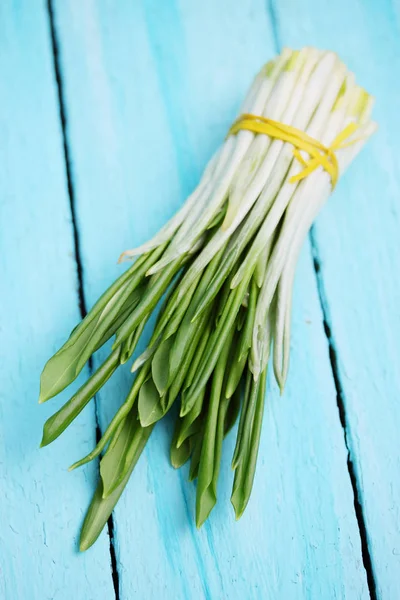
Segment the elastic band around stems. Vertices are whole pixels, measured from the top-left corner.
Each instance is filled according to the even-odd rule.
[[[291,177],[289,181],[293,183],[303,180],[321,165],[328,172],[331,177],[332,185],[333,190],[339,178],[339,166],[335,151],[356,143],[357,139],[346,141],[359,127],[356,123],[351,123],[344,128],[342,132],[338,135],[328,148],[321,143],[304,132],[292,126],[260,116],[246,113],[240,116],[233,124],[230,129],[227,137],[235,134],[241,130],[246,130],[267,135],[272,138],[278,139],[292,144],[294,147],[294,157],[303,165],[304,169],[299,173]],[[305,151],[311,157],[306,161],[300,153],[301,150]]]

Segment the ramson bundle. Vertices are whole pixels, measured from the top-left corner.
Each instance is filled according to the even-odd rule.
[[[276,379],[282,391],[288,374],[292,291],[296,264],[301,246],[313,221],[338,179],[376,128],[370,118],[372,100],[334,53],[307,48],[298,51],[284,50],[281,55],[260,70],[243,104],[241,113],[218,152],[209,163],[199,184],[180,210],[152,240],[134,250],[123,252],[122,259],[137,259],[102,296],[81,323],[72,332],[66,343],[47,363],[41,377],[40,403],[56,395],[74,381],[93,353],[115,335],[108,357],[66,404],[45,423],[42,447],[57,439],[120,365],[131,359],[149,316],[162,301],[152,337],[144,353],[134,359],[132,371],[136,373],[130,391],[93,451],[71,467],[80,466],[100,455],[100,480],[81,532],[81,550],[94,543],[120,496],[155,425],[177,401],[180,407],[171,447],[171,463],[178,468],[190,459],[190,479],[197,479],[196,522],[200,527],[215,505],[223,439],[239,418],[232,466],[234,470],[232,502],[238,519],[248,503],[253,483],[263,416],[267,367],[271,359]]]

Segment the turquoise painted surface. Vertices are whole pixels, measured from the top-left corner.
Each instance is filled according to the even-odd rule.
[[[1,394],[0,599],[115,598],[107,532],[85,556],[75,552],[76,534],[96,478],[96,464],[68,475],[65,468],[95,444],[96,415],[93,403],[59,441],[39,453],[40,428],[53,406],[37,407],[38,376],[43,363],[79,318],[78,279],[57,91],[61,91],[66,117],[65,128],[85,301],[88,307],[121,270],[114,262],[121,250],[145,240],[176,210],[198,179],[212,153],[222,139],[256,70],[283,44],[298,46],[312,44],[336,49],[378,99],[376,111],[381,130],[343,180],[314,228],[313,240],[304,249],[297,274],[294,307],[292,362],[288,388],[283,398],[270,385],[254,493],[244,518],[235,524],[229,501],[231,473],[228,465],[235,437],[228,438],[216,510],[200,533],[193,527],[194,487],[187,482],[186,472],[174,472],[167,458],[172,422],[159,424],[113,516],[114,581],[119,598],[301,599],[306,598],[397,598],[400,592],[400,453],[396,434],[400,426],[398,361],[399,357],[399,161],[397,153],[399,84],[394,75],[400,67],[399,11],[387,2],[338,1],[334,4],[305,0],[299,12],[293,0],[280,0],[276,7],[261,0],[191,0],[126,2],[53,0],[53,22],[60,79],[57,87],[48,8],[44,2],[6,3],[0,8],[0,148],[1,282]],[[129,371],[111,380],[96,401],[98,422],[103,429],[128,387]],[[345,421],[343,430],[335,394],[339,385]],[[313,258],[321,265],[317,278]],[[324,318],[332,333],[327,338]]]
[[[72,483],[66,468],[77,451],[84,453],[92,446],[95,438],[93,405],[82,416],[75,432],[70,432],[50,450],[39,451],[43,419],[50,415],[55,406],[37,406],[38,382],[43,363],[58,346],[79,317],[76,270],[70,212],[66,182],[60,121],[47,10],[44,3],[35,1],[23,4],[7,2],[0,6],[0,262],[0,381],[0,598],[6,600],[66,599],[72,597],[90,599],[112,597],[113,591],[107,534],[103,535],[91,554],[80,556],[77,552],[77,533],[95,481],[95,466],[79,474]]]
[[[336,0],[326,12],[315,0],[306,0],[295,24],[287,16],[295,7],[295,1],[284,0],[278,3],[277,21],[279,36],[283,44],[301,45],[305,43],[324,44],[337,51],[376,98],[375,117],[379,124],[379,130],[359,160],[344,178],[334,198],[322,213],[315,226],[315,240],[321,265],[321,277],[327,316],[332,332],[332,344],[338,359],[338,368],[347,420],[347,436],[366,522],[368,541],[379,598],[397,598],[400,594],[400,452],[398,440],[400,417],[400,342],[400,284],[398,275],[400,263],[400,162],[397,148],[400,131],[399,101],[400,97],[400,81],[394,73],[400,73],[400,15],[398,3]],[[343,20],[345,11],[349,17]]]

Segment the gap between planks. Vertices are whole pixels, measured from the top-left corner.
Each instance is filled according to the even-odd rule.
[[[336,398],[339,418],[343,431],[343,436],[347,454],[347,468],[353,493],[354,509],[359,531],[363,564],[366,574],[368,588],[371,600],[377,600],[377,584],[368,543],[368,535],[357,477],[351,450],[348,441],[348,425],[345,399],[338,366],[338,355],[332,335],[332,329],[330,319],[321,266],[319,250],[312,227],[309,234],[310,242],[319,300],[322,313],[324,330],[327,340],[330,364],[336,392]],[[282,42],[279,27],[279,20],[274,0],[266,0],[266,9],[271,23],[276,51],[280,54],[282,47]]]
[[[54,75],[56,83],[63,147],[64,158],[73,234],[73,240],[77,278],[77,292],[80,315],[83,320],[87,313],[87,307],[84,290],[84,275],[81,254],[78,221],[77,223],[76,200],[73,181],[71,162],[71,155],[69,147],[67,132],[67,114],[63,83],[59,45],[55,20],[55,14],[52,0],[47,0],[47,7],[53,59]],[[109,539],[110,562],[112,579],[115,595],[115,600],[120,600],[119,585],[119,578],[114,541],[114,526],[113,515],[111,514],[108,520],[107,524]],[[97,404],[95,395],[94,399],[95,413],[96,443],[100,440],[101,434]],[[93,363],[91,357],[88,362],[89,374],[91,375],[93,371]]]
[[[348,441],[348,426],[345,406],[344,393],[338,366],[338,356],[331,331],[331,324],[328,316],[329,312],[322,273],[318,247],[312,228],[309,235],[310,240],[313,263],[317,284],[318,294],[323,316],[323,325],[328,344],[329,356],[336,393],[337,404],[340,422],[343,429],[343,433],[347,454],[347,467],[353,491],[354,508],[361,540],[361,549],[364,567],[366,572],[367,582],[371,600],[377,600],[377,588],[370,551],[369,552],[368,535],[359,489],[354,463]]]

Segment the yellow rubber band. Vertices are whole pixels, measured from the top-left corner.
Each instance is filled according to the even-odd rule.
[[[358,139],[345,142],[358,128],[357,123],[352,123],[346,126],[343,130],[335,139],[329,147],[327,147],[304,132],[294,127],[263,117],[250,114],[243,114],[233,123],[227,135],[233,135],[242,130],[246,130],[267,135],[272,138],[279,139],[294,146],[294,156],[301,163],[304,168],[300,173],[291,177],[289,181],[293,183],[303,180],[321,165],[331,176],[332,186],[333,190],[339,178],[339,167],[335,151],[346,147],[358,141]],[[309,156],[308,160],[304,159],[300,152],[301,150],[306,152]]]

